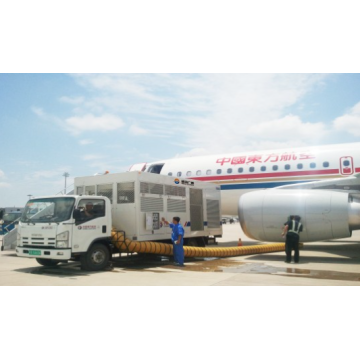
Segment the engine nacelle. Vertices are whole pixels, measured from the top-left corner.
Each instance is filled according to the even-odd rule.
[[[360,229],[360,202],[354,198],[349,193],[323,190],[301,190],[275,189],[273,190],[264,190],[247,193],[240,197],[238,209],[240,222],[244,232],[248,237],[259,240],[270,242],[275,242],[282,241],[281,234],[284,223],[287,221],[289,215],[300,215],[303,226],[303,232],[299,233],[301,242],[343,238],[351,236],[352,230]]]

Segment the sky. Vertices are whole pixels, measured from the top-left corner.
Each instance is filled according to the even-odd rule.
[[[56,194],[64,190],[65,182],[64,172],[70,174],[66,181],[70,191],[75,177],[108,171],[112,173],[127,171],[131,165],[176,157],[281,148],[291,146],[315,145],[358,141],[360,136],[360,86],[358,40],[359,29],[355,0],[344,0],[341,7],[337,1],[307,0],[289,2],[284,0],[246,2],[233,0],[183,1],[179,2],[162,0],[122,2],[112,0],[96,1],[70,1],[19,0],[0,4],[0,33],[5,34],[2,38],[0,64],[0,142],[2,156],[0,160],[0,206],[23,206],[29,197]]]
[[[113,173],[127,171],[132,164],[178,157],[312,145],[343,143],[360,141],[360,74],[345,73],[315,74],[271,74],[175,73],[75,74],[1,73],[0,78],[0,115],[2,156],[0,160],[0,206],[23,206],[30,195],[39,196],[56,194],[64,190],[65,182],[64,172],[70,173],[67,179],[68,190],[72,189],[74,177],[91,175],[107,171]]]

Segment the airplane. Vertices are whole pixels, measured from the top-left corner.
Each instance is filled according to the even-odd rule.
[[[270,242],[282,241],[280,235],[282,226],[290,215],[299,215],[304,226],[301,236],[301,242],[325,240],[351,237],[353,230],[360,229],[360,143],[341,144],[245,152],[171,159],[147,163],[134,164],[128,171],[144,171],[177,177],[181,179],[189,179],[213,182],[221,187],[222,206],[221,211],[223,215],[238,216],[244,233],[250,238]]]

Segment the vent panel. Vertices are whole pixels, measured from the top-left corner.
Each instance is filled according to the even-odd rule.
[[[146,194],[150,194],[163,195],[164,193],[164,186],[161,184],[157,184],[144,182],[140,182],[140,192]]]
[[[220,202],[217,200],[211,200],[207,199],[206,203],[207,207],[207,212],[208,228],[219,228],[220,226]]]
[[[177,186],[165,185],[165,195],[178,196],[185,197],[186,195],[186,189],[185,187]]]
[[[182,213],[186,212],[186,201],[184,200],[171,199],[167,199],[167,211],[170,212],[174,212],[178,213],[182,212]]]
[[[152,211],[162,212],[164,211],[164,207],[163,200],[162,198],[142,197],[141,198],[141,211],[144,212],[154,212]]]

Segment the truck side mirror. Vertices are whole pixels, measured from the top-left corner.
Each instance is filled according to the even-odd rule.
[[[79,209],[74,209],[73,214],[73,218],[78,221],[81,220],[81,213]]]

